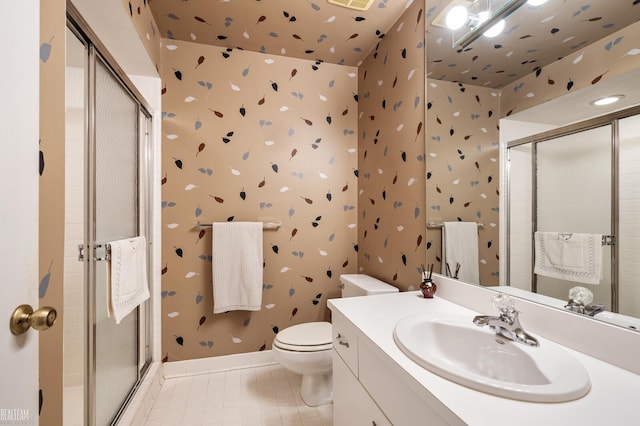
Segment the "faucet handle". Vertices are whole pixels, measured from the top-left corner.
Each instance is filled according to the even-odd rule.
[[[503,293],[498,293],[493,297],[492,302],[493,306],[503,314],[510,315],[516,312],[514,299],[509,296]]]
[[[569,292],[569,298],[581,303],[586,306],[593,302],[593,293],[588,289],[584,287],[577,286],[570,289]]]

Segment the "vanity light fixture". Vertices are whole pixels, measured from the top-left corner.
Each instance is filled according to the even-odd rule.
[[[467,47],[482,35],[488,32],[487,37],[495,37],[501,32],[504,27],[505,23],[499,24],[502,21],[529,1],[532,0],[508,0],[494,11],[485,12],[489,16],[477,16],[475,24],[469,31],[453,43],[453,47],[463,49]],[[502,26],[502,29],[496,26],[498,25]]]
[[[502,19],[482,34],[488,38],[492,38],[497,36],[502,33],[504,29],[506,24],[504,19]]]
[[[605,106],[610,105],[619,101],[625,97],[624,95],[612,95],[614,96],[609,96],[600,98],[592,101],[591,100],[590,105],[599,106]]]
[[[447,12],[445,20],[446,27],[452,30],[457,30],[463,27],[467,23],[469,16],[468,8],[460,4],[453,7]]]
[[[528,0],[527,4],[531,6],[536,7],[541,5],[547,2],[549,0]]]

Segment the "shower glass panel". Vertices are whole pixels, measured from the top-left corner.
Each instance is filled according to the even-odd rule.
[[[611,192],[612,184],[612,126],[609,125],[564,136],[536,144],[536,230],[541,231],[568,233],[583,233],[612,235],[612,196]],[[602,278],[599,285],[594,285],[556,279],[536,274],[537,292],[562,300],[568,300],[569,289],[575,286],[584,286],[594,293],[594,303],[604,304],[607,310],[611,310],[611,246],[603,246],[603,259]]]
[[[71,31],[67,29],[66,46],[65,109],[65,219],[64,272],[64,299],[63,346],[64,350],[63,365],[63,425],[84,425],[84,399],[87,344],[86,337],[85,306],[86,264],[78,260],[78,246],[85,244],[85,208],[87,201],[85,186],[85,165],[87,146],[86,113],[88,60],[88,48]]]
[[[95,243],[101,244],[138,235],[138,105],[123,86],[100,60],[96,60],[95,91]],[[107,316],[107,262],[97,262],[95,272],[96,279],[95,336],[95,424],[99,426],[110,424],[114,417],[119,411],[138,379],[138,315],[136,309],[117,324],[114,319]]]
[[[619,121],[619,210],[619,221],[618,244],[619,256],[618,297],[620,313],[640,318],[640,224],[638,220],[640,216],[640,114]]]

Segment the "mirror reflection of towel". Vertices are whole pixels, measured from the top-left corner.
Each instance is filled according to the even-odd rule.
[[[558,279],[591,284],[599,284],[602,272],[602,234],[594,234],[545,232],[537,231],[534,236],[535,244],[535,264],[534,273]]]
[[[446,264],[448,263],[452,274],[456,268],[456,264],[460,265],[458,273],[458,279],[467,283],[480,284],[479,273],[478,226],[476,222],[444,222],[442,230],[442,273],[446,275]]]

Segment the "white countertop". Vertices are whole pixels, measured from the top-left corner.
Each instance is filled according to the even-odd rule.
[[[625,425],[640,424],[640,412],[637,405],[640,400],[640,376],[636,374],[571,349],[564,347],[582,363],[589,373],[592,387],[588,394],[578,400],[560,403],[535,403],[512,400],[483,393],[455,383],[430,372],[409,359],[396,345],[393,338],[394,325],[401,319],[409,315],[432,311],[460,313],[469,317],[469,322],[478,313],[437,296],[433,299],[424,299],[419,291],[371,296],[328,300],[329,309],[345,316],[366,338],[359,341],[375,351],[407,383],[425,395],[425,400],[430,392],[464,422],[471,425],[573,425]],[[534,334],[540,341],[542,345],[548,342],[542,335]],[[526,319],[521,319],[523,326],[527,331]]]

